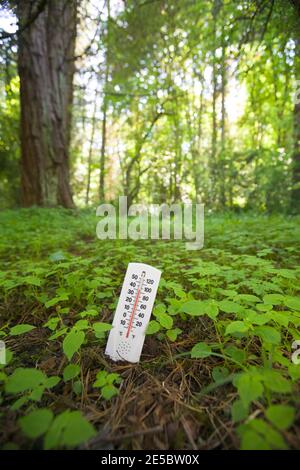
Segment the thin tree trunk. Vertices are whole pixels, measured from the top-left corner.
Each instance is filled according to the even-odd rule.
[[[294,107],[294,149],[292,159],[292,180],[291,203],[291,210],[295,213],[300,213],[300,102],[296,101]],[[296,40],[295,66],[295,72],[297,78],[299,76],[298,71],[300,68],[299,64],[300,44],[300,38]]]
[[[106,149],[106,138],[107,116],[107,103],[106,96],[104,96],[103,110],[102,129],[102,141],[101,145],[100,166],[100,172],[99,189],[99,193],[100,201],[104,201],[105,199],[105,171]]]
[[[200,180],[199,168],[202,157],[202,146],[203,126],[204,104],[204,81],[202,77],[200,100],[198,115],[198,138],[197,145],[198,163],[195,170],[194,182],[195,186],[196,198],[196,202],[200,201],[199,195],[200,189],[200,185],[199,178]]]
[[[174,114],[175,147],[174,183],[174,202],[180,201],[181,197],[181,174],[182,164],[181,135],[181,131],[180,127],[179,118],[177,114],[178,112],[178,102],[176,97],[174,101],[175,105]]]
[[[21,191],[22,205],[27,206],[35,205],[48,206],[62,205],[68,207],[74,207],[69,181],[69,152],[71,117],[71,110],[73,94],[74,54],[76,31],[76,22],[77,0],[66,1],[62,0],[43,2],[43,9],[32,23],[28,22],[37,8],[41,8],[41,1],[22,0],[18,2],[18,12],[20,33],[19,37],[18,64],[20,80],[21,124]],[[28,27],[21,27],[29,23]]]
[[[102,131],[101,156],[100,154],[100,170],[99,191],[99,195],[100,201],[105,201],[105,171],[106,149],[107,122],[107,89],[109,74],[109,33],[110,11],[110,0],[106,0],[107,2],[107,38],[105,64],[105,76],[104,87],[103,108]]]
[[[221,70],[221,126],[221,141],[220,164],[220,202],[221,208],[224,208],[226,204],[226,193],[225,189],[226,185],[225,176],[225,161],[226,129],[226,106],[225,102],[226,98],[226,84],[227,80],[226,73],[226,49],[225,38],[224,23],[223,21],[222,30],[222,47]]]
[[[88,156],[87,177],[86,197],[85,200],[86,205],[88,205],[89,201],[90,188],[91,178],[91,168],[93,149],[94,140],[96,124],[96,115],[97,105],[98,91],[96,91],[95,96],[94,106],[92,120],[92,125],[90,143]]]
[[[209,198],[211,203],[215,202],[216,192],[216,185],[217,181],[216,168],[217,138],[217,115],[216,111],[217,97],[217,69],[216,50],[217,28],[217,21],[219,6],[219,0],[214,0],[212,15],[213,17],[213,43],[212,72],[213,91],[212,102],[212,120],[211,153],[210,169],[211,175],[211,193]]]

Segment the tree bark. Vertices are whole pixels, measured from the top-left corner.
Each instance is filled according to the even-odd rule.
[[[292,159],[292,180],[291,203],[291,208],[292,212],[296,213],[300,213],[300,103],[297,95],[297,101],[295,98],[294,111],[294,147]],[[296,79],[299,75],[300,65],[299,57],[300,51],[300,39],[297,37],[296,44],[295,67]]]
[[[210,195],[209,199],[211,203],[215,203],[217,196],[217,163],[216,159],[217,153],[217,142],[218,138],[217,119],[217,112],[216,108],[217,104],[218,86],[218,80],[217,59],[216,55],[217,43],[217,23],[220,5],[219,6],[220,0],[214,0],[212,8],[212,15],[213,29],[212,34],[213,38],[212,65],[212,84],[213,88],[212,93],[212,126],[211,145],[210,168],[210,174],[211,182]]]
[[[220,162],[219,160],[220,168],[220,206],[223,210],[226,205],[226,179],[225,170],[226,148],[226,89],[227,83],[226,44],[225,39],[224,20],[223,16],[222,33],[221,37],[222,43],[221,71],[221,139]],[[223,9],[225,7],[222,5]]]
[[[89,149],[87,167],[87,182],[86,193],[85,204],[87,205],[89,204],[89,200],[91,181],[91,177],[92,169],[91,167],[92,163],[93,149],[94,141],[96,126],[96,114],[97,108],[98,90],[96,90],[94,101],[94,106],[92,118],[92,122],[91,135]]]
[[[99,195],[100,201],[105,201],[105,171],[106,153],[107,115],[107,109],[108,105],[107,98],[107,90],[109,74],[109,46],[110,48],[109,39],[109,34],[110,12],[110,0],[106,0],[107,2],[107,29],[106,33],[107,35],[107,39],[105,61],[105,78],[104,85],[103,108],[102,131],[101,153],[100,158],[100,168],[99,191]]]
[[[19,28],[18,63],[20,82],[21,122],[21,197],[23,206],[39,205],[44,206],[52,206],[61,205],[65,207],[74,207],[69,180],[69,151],[71,120],[71,110],[73,93],[74,54],[76,31],[77,0],[59,0],[43,1],[19,0],[18,5]],[[30,22],[32,16],[39,7],[41,10],[34,21]]]

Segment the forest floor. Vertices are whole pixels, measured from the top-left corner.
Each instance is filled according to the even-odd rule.
[[[187,251],[183,241],[100,241],[95,234],[97,219],[94,212],[85,210],[26,209],[1,212],[0,337],[6,344],[7,365],[0,365],[0,446],[5,449],[17,448],[154,449],[300,448],[300,366],[291,361],[293,340],[300,339],[300,268],[300,219],[280,216],[244,215],[206,216],[205,241],[203,250]],[[163,270],[153,315],[152,334],[147,334],[140,364],[114,363],[104,355],[108,325],[112,320],[128,262],[144,262]]]

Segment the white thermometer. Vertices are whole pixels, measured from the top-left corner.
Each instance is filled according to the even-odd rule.
[[[113,322],[108,339],[105,352],[113,361],[126,361],[134,363],[139,362],[144,342],[146,329],[149,322],[157,291],[161,274],[160,270],[143,263],[129,263],[126,273]]]

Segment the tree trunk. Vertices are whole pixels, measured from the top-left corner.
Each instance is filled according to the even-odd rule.
[[[101,156],[100,157],[100,168],[99,191],[99,195],[100,201],[105,201],[105,171],[106,151],[107,117],[107,109],[108,105],[107,100],[107,90],[109,74],[109,59],[110,37],[109,33],[110,17],[110,0],[106,0],[107,6],[107,19],[106,42],[105,67],[104,95],[103,100],[103,108],[102,131]]]
[[[217,191],[216,187],[217,183],[217,164],[216,160],[217,150],[217,141],[218,137],[217,126],[217,109],[216,111],[218,88],[218,79],[217,62],[216,51],[217,47],[216,43],[217,39],[217,21],[219,10],[219,0],[214,0],[212,11],[212,15],[213,29],[212,33],[213,37],[212,66],[212,83],[213,87],[212,102],[212,124],[211,147],[210,167],[211,189],[209,199],[211,204],[216,203]]]
[[[91,167],[92,163],[93,149],[95,133],[96,125],[96,114],[97,108],[98,90],[96,90],[95,97],[93,113],[92,118],[92,122],[91,135],[89,149],[88,157],[87,172],[87,182],[86,193],[85,204],[88,205],[89,203],[89,198],[91,182],[91,177],[92,169]]]
[[[21,189],[22,205],[27,206],[35,205],[46,206],[61,205],[65,207],[74,207],[69,181],[69,150],[71,119],[71,110],[73,93],[74,53],[76,30],[76,22],[77,0],[63,0],[39,1],[23,0],[18,2],[18,13],[20,30],[18,56],[18,64],[20,80],[21,122]],[[29,21],[38,8],[42,9],[33,22]]]
[[[174,113],[174,129],[175,137],[174,135],[175,150],[174,173],[174,197],[173,202],[178,202],[181,198],[181,182],[182,160],[182,148],[181,150],[182,141],[180,125],[178,113],[178,101],[175,95],[174,102],[175,106]]]
[[[297,100],[295,100],[294,111],[294,149],[292,159],[292,181],[291,204],[291,208],[292,212],[296,213],[300,213],[300,107],[299,96]],[[298,71],[300,69],[299,64],[300,43],[300,39],[297,39],[296,42],[295,67],[296,78],[299,76]]]
[[[221,138],[220,165],[220,205],[223,210],[226,205],[226,185],[225,170],[226,148],[226,87],[227,83],[226,56],[226,46],[225,39],[224,22],[222,25],[222,46],[221,69]]]

